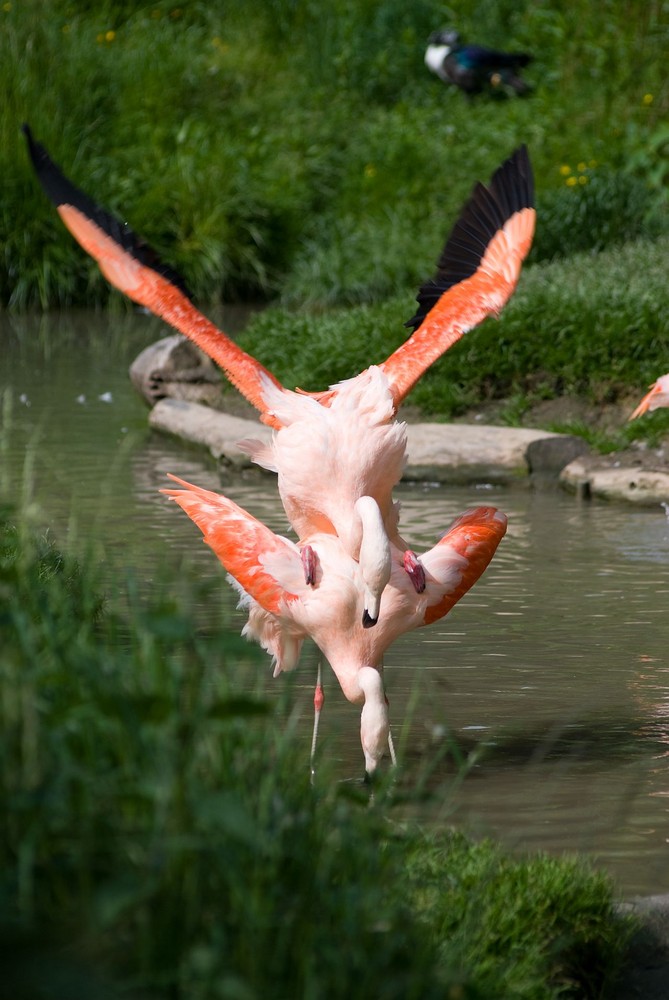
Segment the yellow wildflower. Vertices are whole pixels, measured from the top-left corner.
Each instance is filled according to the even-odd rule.
[[[376,167],[372,164],[367,164],[364,169],[364,174],[367,179],[371,179],[375,177],[377,172]]]
[[[651,93],[646,93],[643,97],[643,104],[647,106],[653,103],[654,97]]]
[[[588,177],[584,174],[582,174],[578,179],[579,184],[584,185],[588,183]]]
[[[116,34],[114,30],[108,30],[105,34],[105,40],[110,43],[114,40]]]
[[[578,179],[576,176],[572,175],[566,179],[566,184],[569,186],[574,186],[578,183]]]
[[[577,169],[579,173],[583,173],[587,168],[587,164],[582,161],[577,165]]]
[[[565,177],[571,174],[571,167],[565,164],[560,167],[560,174]]]

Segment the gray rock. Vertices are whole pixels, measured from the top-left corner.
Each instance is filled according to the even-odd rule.
[[[525,479],[529,473],[541,472],[557,474],[562,467],[561,457],[567,455],[565,462],[588,447],[578,438],[535,429],[513,428],[476,424],[439,424],[417,423],[408,425],[408,445],[409,461],[406,472],[406,479],[431,479],[436,481],[465,482],[481,481],[506,482]]]
[[[201,404],[172,399],[164,399],[156,403],[149,416],[150,426],[198,445],[206,447],[216,460],[229,467],[240,469],[252,467],[257,468],[238,447],[238,441],[249,437],[266,441],[271,437],[272,430],[258,421],[252,421],[221,412]]]
[[[598,466],[586,461],[582,458],[577,458],[563,469],[560,475],[560,482],[568,489],[583,495],[603,498],[611,500],[623,500],[638,504],[655,504],[662,501],[669,501],[669,473],[663,471],[630,466],[615,467],[604,463]]]
[[[151,406],[164,397],[203,403],[212,406],[220,405],[221,398],[221,371],[208,356],[189,340],[178,333],[162,339],[143,350],[131,365],[129,373],[133,386]]]
[[[530,429],[460,424],[419,424],[408,424],[408,447],[409,459],[405,472],[406,480],[427,480],[441,482],[499,482],[527,481],[531,471],[557,470],[558,455],[571,455],[579,442],[568,436]],[[238,441],[249,437],[267,440],[272,431],[258,421],[244,419],[195,403],[172,399],[163,399],[156,404],[149,417],[150,426],[207,448],[217,460],[236,468],[247,468],[251,463],[237,448]],[[534,448],[534,458],[530,461],[528,454]]]
[[[543,478],[558,479],[562,486],[582,497],[597,497],[649,505],[669,500],[669,471],[628,464],[617,465],[591,453],[586,443],[577,436],[524,428],[511,428],[478,424],[408,423],[408,462],[405,472],[406,480],[460,483],[483,482],[499,483],[527,483]],[[130,368],[131,382],[153,408],[149,418],[151,426],[209,449],[217,461],[234,469],[256,468],[238,448],[237,442],[246,437],[269,438],[270,430],[256,420],[244,419],[216,409],[222,405],[221,378],[217,366],[190,341],[180,335],[171,335],[144,349]]]
[[[638,927],[631,940],[623,969],[616,987],[610,995],[610,1000],[669,1000],[669,895],[660,895],[633,900],[620,906],[620,912],[638,918]]]

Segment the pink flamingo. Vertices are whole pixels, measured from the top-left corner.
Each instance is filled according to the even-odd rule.
[[[534,235],[533,175],[526,147],[520,148],[496,170],[488,186],[477,184],[455,224],[438,263],[437,275],[419,289],[417,314],[406,324],[415,330],[387,360],[323,392],[307,394],[287,389],[258,361],[243,351],[194,307],[177,276],[130,230],[73,185],[24,126],[31,158],[39,180],[71,233],[96,261],[109,281],[134,301],[151,310],[188,337],[217,362],[233,384],[259,411],[261,420],[278,431],[269,447],[249,440],[244,445],[255,461],[277,472],[280,495],[291,523],[302,540],[315,531],[338,534],[349,554],[358,559],[363,531],[354,511],[356,499],[367,494],[377,501],[390,541],[404,549],[405,569],[419,592],[425,580],[418,559],[398,534],[398,511],[392,500],[392,489],[400,479],[406,459],[406,425],[394,421],[399,406],[424,371],[466,332],[490,315],[498,315],[513,292]],[[305,577],[309,577],[309,551],[305,550]]]
[[[659,408],[669,407],[669,372],[656,380],[630,416],[630,420],[634,419],[646,413]]]
[[[348,701],[361,705],[361,739],[367,776],[373,774],[389,745],[390,723],[382,675],[384,653],[399,635],[437,620],[446,615],[479,578],[488,565],[506,531],[507,517],[493,507],[477,507],[461,514],[435,546],[420,556],[425,572],[425,588],[419,595],[404,571],[402,551],[391,545],[390,579],[380,598],[381,611],[376,629],[365,629],[361,621],[365,585],[360,564],[350,557],[336,536],[328,532],[312,535],[308,541],[317,558],[314,585],[305,583],[300,549],[292,541],[277,535],[228,498],[171,476],[182,488],[161,491],[174,499],[202,531],[204,537],[245,597],[254,603],[254,611],[244,631],[275,655],[275,673],[294,668],[302,641],[311,636],[331,666]],[[378,521],[373,535],[384,530]]]

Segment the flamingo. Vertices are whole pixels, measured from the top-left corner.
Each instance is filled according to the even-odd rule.
[[[425,589],[417,594],[403,567],[403,552],[391,544],[390,580],[381,595],[379,620],[375,629],[363,628],[361,612],[365,587],[360,563],[351,558],[336,535],[321,531],[308,539],[317,559],[314,586],[305,583],[300,547],[275,533],[227,497],[170,476],[182,488],[162,490],[194,521],[246,601],[254,602],[254,613],[243,631],[275,655],[275,675],[296,665],[293,654],[307,636],[312,638],[331,666],[348,701],[361,705],[360,729],[366,776],[373,776],[390,743],[389,709],[383,683],[383,654],[402,633],[433,623],[448,613],[485,571],[507,529],[507,517],[494,507],[483,506],[467,510],[458,517],[436,545],[420,556],[425,572]]]
[[[634,419],[646,413],[659,408],[669,407],[669,372],[656,380],[630,416],[630,420]]]
[[[360,520],[353,515],[356,501],[367,494],[377,501],[390,542],[404,549],[403,566],[418,593],[424,587],[424,574],[417,556],[398,535],[398,509],[392,500],[392,490],[401,477],[406,460],[406,425],[395,420],[399,406],[424,371],[465,333],[491,314],[497,316],[514,291],[534,233],[533,180],[527,148],[522,146],[496,170],[488,186],[478,183],[456,222],[440,258],[436,276],[419,288],[417,313],[405,324],[414,331],[388,359],[322,392],[308,393],[286,389],[269,370],[241,349],[194,307],[182,282],[133,232],[68,180],[24,124],[30,157],[40,182],[69,231],[98,264],[111,284],[190,338],[218,364],[234,386],[259,410],[261,420],[277,431],[269,446],[251,440],[242,443],[254,461],[277,473],[280,495],[289,520],[301,540],[318,531],[338,534],[350,556],[358,560],[363,537]],[[309,579],[311,554],[304,546],[304,579]]]

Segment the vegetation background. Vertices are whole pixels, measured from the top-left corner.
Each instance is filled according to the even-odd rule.
[[[236,299],[267,303],[273,307],[249,328],[245,345],[289,383],[312,389],[353,373],[403,340],[417,287],[432,274],[443,242],[475,180],[485,180],[521,141],[529,146],[536,178],[538,221],[535,243],[517,294],[498,323],[489,322],[436,365],[411,396],[423,411],[449,418],[482,401],[504,398],[509,403],[499,417],[515,423],[532,401],[570,392],[600,404],[638,393],[668,367],[669,331],[666,273],[669,244],[669,81],[666,74],[669,16],[663,0],[537,0],[456,0],[448,6],[428,0],[328,0],[120,3],[25,0],[0,5],[0,79],[5,97],[0,125],[0,302],[13,309],[99,304],[119,298],[65,231],[31,175],[19,126],[25,120],[73,180],[126,220],[183,276],[201,308]],[[534,54],[525,75],[534,88],[528,99],[467,98],[426,71],[423,59],[427,35],[443,25],[456,25],[464,40]],[[666,413],[647,419],[644,426],[667,431]]]
[[[518,143],[527,142],[535,169],[539,221],[536,242],[516,295],[498,323],[487,323],[434,366],[413,397],[425,411],[449,417],[486,398],[507,398],[507,419],[517,419],[528,400],[573,391],[600,402],[643,387],[669,366],[668,254],[669,104],[667,7],[661,0],[483,0],[445,5],[425,0],[270,0],[174,3],[8,0],[0,4],[0,303],[10,310],[122,304],[64,229],[31,174],[19,126],[25,120],[75,182],[126,220],[183,276],[202,309],[235,299],[268,305],[246,332],[245,344],[287,381],[309,388],[353,373],[403,340],[417,286],[431,274],[444,239],[474,181],[485,180]],[[287,703],[271,708],[261,697],[241,696],[223,666],[233,658],[237,675],[252,653],[193,626],[192,605],[208,598],[193,580],[140,602],[131,579],[105,598],[98,590],[94,559],[80,565],[28,528],[22,512],[6,507],[0,519],[0,950],[4,984],[15,1000],[117,996],[181,998],[354,997],[548,998],[599,995],[623,942],[609,882],[574,862],[540,857],[520,862],[448,834],[429,836],[388,819],[392,799],[380,788],[374,809],[324,780],[316,793],[308,786]],[[454,23],[467,41],[533,52],[528,99],[468,99],[428,74],[422,56],[431,30]]]

